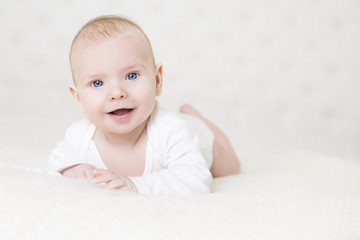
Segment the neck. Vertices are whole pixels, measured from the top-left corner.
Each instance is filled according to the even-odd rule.
[[[117,134],[105,132],[102,132],[105,141],[109,143],[111,145],[118,147],[134,147],[141,140],[143,136],[146,136],[147,124],[148,120],[146,120],[137,127],[132,131],[130,133],[124,134]]]

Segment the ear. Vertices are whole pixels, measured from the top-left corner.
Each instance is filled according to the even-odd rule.
[[[163,67],[161,63],[158,63],[156,66],[156,96],[160,96],[162,92],[163,75]]]
[[[75,102],[79,108],[79,109],[83,114],[84,112],[84,111],[82,103],[81,103],[77,88],[76,87],[74,84],[70,84],[72,85],[69,85],[69,90]]]

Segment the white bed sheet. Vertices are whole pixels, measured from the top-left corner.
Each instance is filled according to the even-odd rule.
[[[74,180],[66,179],[47,169],[43,164],[45,159],[36,151],[29,149],[15,154],[15,149],[2,149],[3,161],[0,161],[0,239],[322,239],[327,240],[334,239],[360,239],[360,165],[358,161],[349,159],[340,159],[307,153],[290,155],[246,156],[242,157],[243,171],[241,175],[215,179],[212,188],[212,193],[190,197],[145,196],[104,189],[87,180]],[[26,155],[31,163],[20,163]]]

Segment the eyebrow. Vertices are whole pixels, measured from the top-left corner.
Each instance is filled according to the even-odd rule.
[[[103,77],[104,75],[105,74],[93,73],[88,73],[90,74],[86,74],[80,77],[79,78],[79,82],[81,83],[85,83],[83,82],[88,83],[86,82],[91,81],[95,79],[99,79]]]
[[[146,69],[146,65],[141,63],[137,63],[135,64],[131,64],[121,69],[121,71],[125,71],[123,72],[130,71],[132,69],[138,69],[136,68]]]

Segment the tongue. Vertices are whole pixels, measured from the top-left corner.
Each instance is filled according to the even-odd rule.
[[[131,110],[129,109],[119,109],[117,110],[112,112],[112,114],[119,116],[123,115],[129,112]]]

